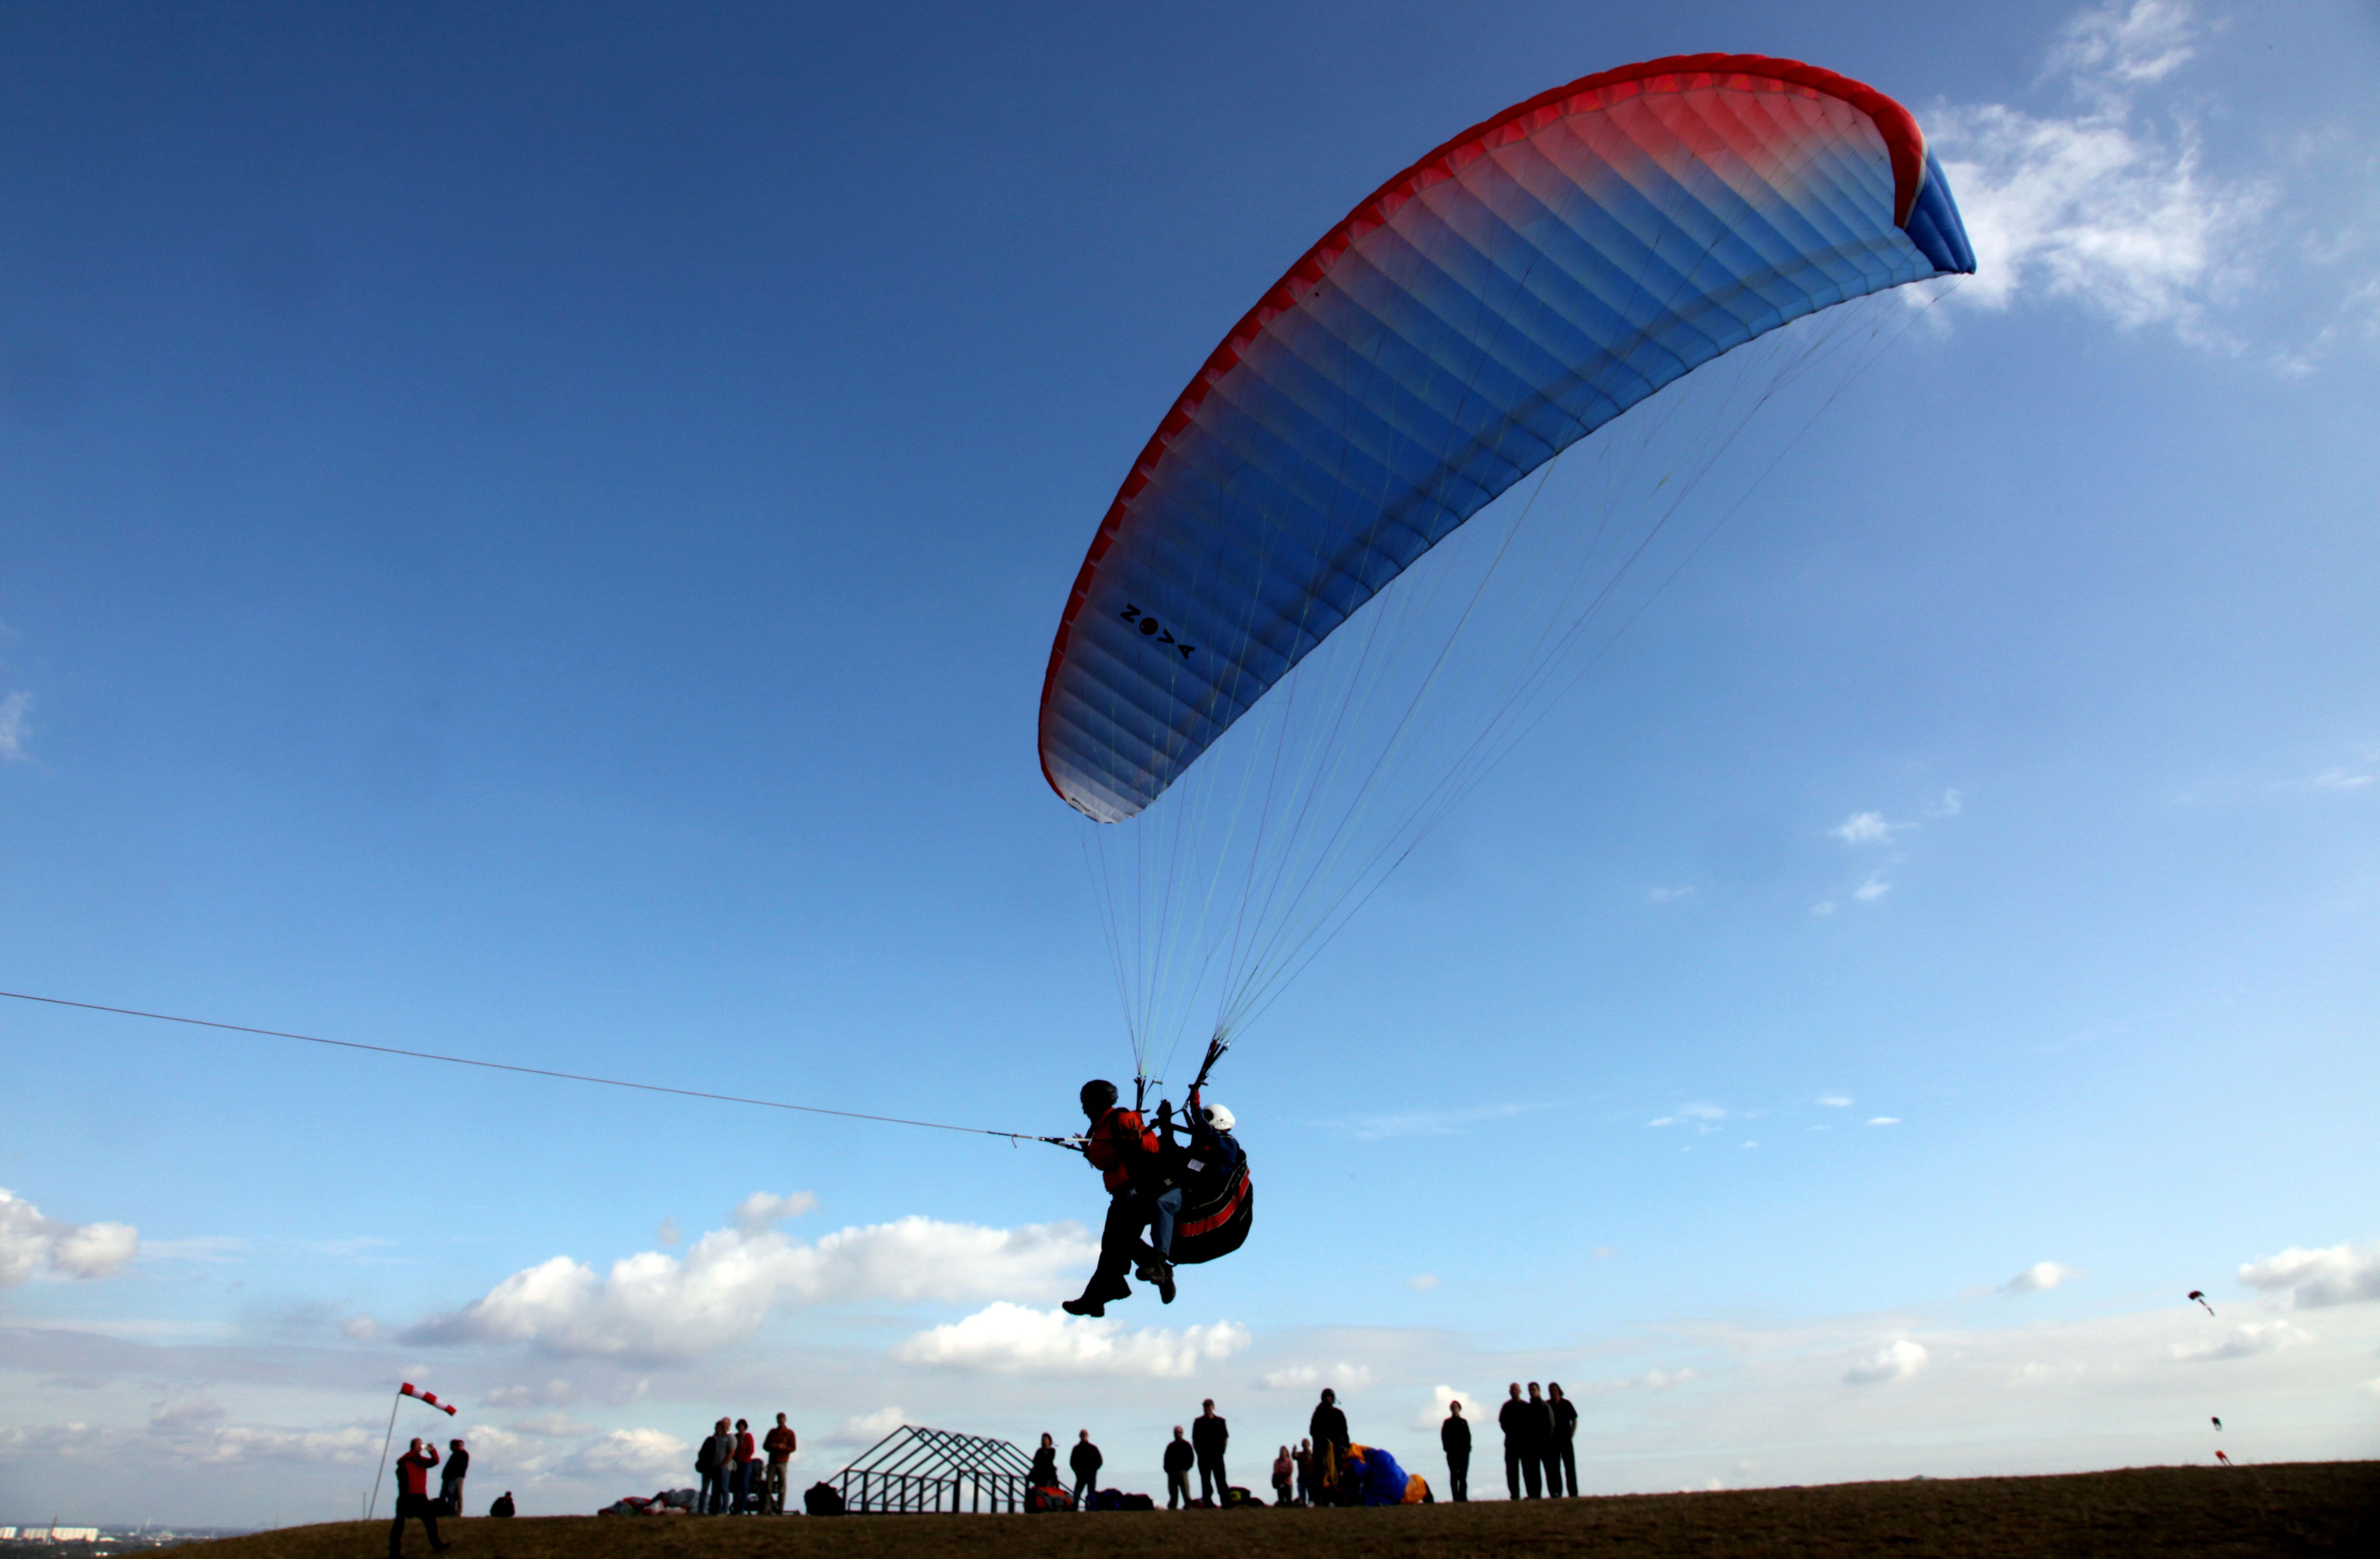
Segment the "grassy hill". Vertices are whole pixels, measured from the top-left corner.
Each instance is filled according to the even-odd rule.
[[[1137,1559],[1228,1553],[1238,1559],[1394,1559],[1495,1553],[1546,1554],[1872,1556],[1879,1554],[2116,1556],[2380,1554],[2380,1461],[2223,1468],[2162,1468],[2054,1477],[1938,1480],[1366,1510],[1266,1510],[1035,1516],[905,1516],[838,1518],[546,1517],[442,1523],[455,1559],[939,1559],[959,1555],[1103,1559],[1127,1550]],[[340,1523],[291,1529],[194,1546],[186,1552],[210,1559],[365,1559],[385,1552],[385,1524]],[[422,1559],[428,1552],[417,1525],[408,1530],[407,1554]]]

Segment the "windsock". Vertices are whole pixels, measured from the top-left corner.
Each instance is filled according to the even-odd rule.
[[[415,1398],[451,1416],[455,1414],[456,1408],[452,1405],[442,1401],[432,1393],[418,1388],[410,1382],[402,1382],[400,1388],[400,1395]]]

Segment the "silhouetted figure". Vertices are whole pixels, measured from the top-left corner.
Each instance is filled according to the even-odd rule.
[[[1078,1510],[1089,1510],[1088,1494],[1096,1492],[1098,1475],[1103,1464],[1103,1455],[1085,1430],[1079,1431],[1078,1443],[1070,1452],[1069,1464],[1074,1476],[1074,1494]]]
[[[1174,1426],[1172,1441],[1165,1447],[1162,1465],[1167,1478],[1167,1508],[1173,1511],[1191,1504],[1187,1477],[1196,1460],[1194,1446],[1184,1439],[1182,1426]]]
[[[1541,1404],[1535,1407],[1523,1400],[1520,1382],[1510,1384],[1508,1400],[1500,1409],[1498,1420],[1503,1434],[1505,1468],[1509,1498],[1522,1499],[1524,1484],[1527,1498],[1541,1498],[1541,1456],[1545,1420]]]
[[[1352,1442],[1345,1413],[1336,1406],[1334,1392],[1327,1387],[1321,1391],[1318,1404],[1310,1419],[1309,1431],[1313,1443],[1311,1477],[1317,1504],[1336,1503],[1342,1468]]]
[[[731,1512],[739,1515],[757,1511],[755,1479],[757,1443],[747,1419],[737,1419],[735,1422],[731,1473]]]
[[[1120,1108],[1115,1085],[1102,1078],[1084,1084],[1078,1099],[1090,1126],[1084,1147],[1087,1159],[1099,1170],[1111,1199],[1102,1231],[1099,1261],[1082,1296],[1061,1305],[1070,1314],[1102,1317],[1106,1303],[1128,1297],[1133,1292],[1124,1275],[1143,1251],[1140,1232],[1158,1214],[1160,1200],[1170,1198],[1169,1213],[1179,1213],[1182,1189],[1167,1185],[1158,1137],[1137,1112]],[[1166,1303],[1175,1295],[1172,1269],[1166,1260],[1140,1262],[1145,1278],[1155,1283]],[[1170,1251],[1171,1216],[1163,1231]]]
[[[1440,1438],[1449,1468],[1451,1499],[1457,1503],[1467,1503],[1467,1474],[1472,1447],[1471,1425],[1463,1416],[1460,1400],[1451,1401],[1449,1416],[1441,1424]]]
[[[713,1432],[706,1437],[698,1453],[696,1468],[702,1480],[696,1510],[702,1515],[720,1515],[725,1511],[734,1454],[734,1437],[730,1431],[730,1419],[723,1417],[716,1421]]]
[[[1567,1398],[1558,1382],[1548,1382],[1548,1407],[1551,1423],[1550,1449],[1545,1465],[1548,1495],[1576,1497],[1578,1492],[1574,1451],[1574,1439],[1579,1415],[1575,1405]]]
[[[1191,1432],[1201,1485],[1201,1497],[1221,1504],[1229,1488],[1224,1461],[1229,1436],[1227,1421],[1216,1414],[1212,1399],[1205,1399],[1202,1414],[1194,1420]]]
[[[1288,1446],[1284,1444],[1280,1447],[1278,1455],[1271,1468],[1271,1480],[1276,1498],[1276,1506],[1288,1507],[1296,1503],[1295,1484],[1296,1475],[1296,1464]]]
[[[1538,1455],[1538,1467],[1541,1470],[1548,1497],[1561,1497],[1554,1437],[1554,1419],[1549,1404],[1542,1396],[1538,1383],[1534,1382],[1527,1384],[1528,1406],[1537,1419],[1536,1442]],[[1532,1479],[1533,1492],[1536,1480]]]
[[[442,1470],[440,1502],[443,1515],[459,1518],[463,1512],[464,1484],[469,1464],[469,1456],[463,1439],[450,1439],[449,1455]]]
[[[776,1422],[761,1443],[766,1455],[766,1490],[762,1507],[765,1514],[783,1515],[789,1473],[789,1460],[798,1448],[797,1438],[787,1423],[786,1415],[781,1412],[776,1415]]]
[[[406,1520],[416,1517],[422,1523],[432,1553],[443,1553],[449,1546],[440,1539],[437,1527],[437,1507],[427,1492],[427,1472],[440,1463],[437,1449],[417,1437],[411,1441],[408,1451],[396,1461],[396,1494],[395,1515],[389,1533],[388,1549],[391,1559],[401,1559]]]
[[[512,1518],[516,1514],[516,1506],[513,1494],[510,1491],[506,1491],[492,1503],[489,1512],[490,1517],[504,1518]]]
[[[1314,1477],[1314,1457],[1311,1439],[1302,1440],[1298,1448],[1291,1454],[1296,1469],[1296,1483],[1301,1503],[1309,1505],[1318,1503],[1316,1497]]]
[[[1040,1443],[1033,1456],[1027,1480],[1029,1488],[1052,1488],[1060,1486],[1053,1436],[1045,1431],[1040,1438]]]

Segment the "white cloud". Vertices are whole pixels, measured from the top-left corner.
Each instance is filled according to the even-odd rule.
[[[682,1231],[674,1217],[665,1217],[656,1231],[655,1238],[659,1245],[674,1248],[683,1242]]]
[[[2368,773],[2356,773],[2344,766],[2337,766],[2315,774],[2306,783],[2310,788],[2335,791],[2354,791],[2374,785],[2375,775]]]
[[[1946,789],[1938,802],[1926,809],[1928,816],[1938,819],[1959,816],[1963,810],[1963,797],[1958,789]]]
[[[2060,1262],[2046,1261],[2034,1264],[2016,1274],[2002,1286],[2004,1291],[2012,1294],[2021,1294],[2047,1291],[2073,1280],[2082,1274],[2075,1269]]]
[[[1820,1105],[1830,1108],[1847,1108],[1856,1102],[1852,1097],[1839,1095],[1819,1096],[1815,1102]]]
[[[1427,1292],[1439,1288],[1441,1279],[1435,1273],[1417,1273],[1407,1279],[1407,1285],[1416,1291]]]
[[[1674,887],[1657,886],[1647,891],[1646,902],[1660,905],[1678,903],[1692,899],[1695,895],[1696,888],[1691,885]]]
[[[1005,1230],[911,1217],[890,1224],[842,1229],[804,1247],[773,1231],[716,1230],[704,1235],[682,1260],[652,1250],[621,1259],[603,1276],[569,1257],[558,1257],[508,1277],[471,1306],[413,1329],[409,1336],[419,1341],[527,1344],[558,1355],[694,1357],[750,1337],[778,1305],[849,1301],[969,1300],[1004,1295],[1062,1292],[1068,1273],[1093,1261],[1097,1245],[1072,1222]]]
[[[1374,1371],[1367,1366],[1340,1362],[1326,1370],[1311,1365],[1291,1366],[1270,1371],[1261,1377],[1258,1383],[1263,1389],[1287,1391],[1317,1389],[1326,1384],[1340,1392],[1353,1391],[1371,1384]]]
[[[938,1325],[895,1345],[892,1355],[899,1362],[967,1370],[1069,1376],[1109,1375],[1180,1378],[1194,1374],[1201,1361],[1220,1360],[1248,1345],[1248,1331],[1230,1321],[1176,1330],[1154,1328],[1127,1333],[1116,1320],[1069,1317],[1060,1310],[1041,1310],[1002,1300],[958,1321]]]
[[[212,1424],[158,1432],[168,1454],[180,1460],[219,1467],[259,1461],[285,1463],[365,1465],[381,1453],[381,1436],[360,1425],[328,1431],[293,1431],[260,1426]]]
[[[2293,1308],[2313,1309],[2380,1299],[2380,1241],[2362,1248],[2349,1242],[2318,1250],[2291,1248],[2276,1256],[2245,1264],[2240,1270],[2240,1280],[2248,1286],[2267,1291],[2289,1290]]]
[[[1415,1111],[1321,1123],[1367,1141],[1410,1137],[1459,1135],[1468,1127],[1506,1120],[1556,1107],[1560,1101],[1544,1099],[1462,1108]]]
[[[761,1234],[780,1223],[813,1211],[818,1203],[814,1193],[801,1191],[781,1196],[758,1191],[737,1205],[732,1214],[732,1220],[737,1228],[747,1234]]]
[[[1809,913],[1815,918],[1829,918],[1836,912],[1837,907],[1832,901],[1821,901],[1811,906]]]
[[[26,720],[32,700],[30,692],[19,690],[0,698],[0,761],[20,761],[26,760],[25,742],[30,734]]]
[[[1854,1367],[1843,1375],[1845,1383],[1859,1385],[1901,1381],[1912,1377],[1927,1362],[1928,1353],[1924,1346],[1911,1339],[1901,1337],[1876,1353],[1867,1363]]]
[[[1881,812],[1864,811],[1853,815],[1829,833],[1847,844],[1857,845],[1885,842],[1915,825],[1889,822]]]
[[[525,1384],[498,1388],[488,1392],[480,1398],[483,1406],[494,1407],[516,1407],[565,1405],[575,1400],[576,1393],[569,1382],[554,1379],[540,1385]]]
[[[832,1444],[866,1446],[872,1445],[906,1423],[905,1410],[896,1405],[847,1418],[836,1431],[827,1436],[827,1443]]]
[[[1449,1417],[1451,1405],[1458,1401],[1462,1404],[1464,1417],[1473,1420],[1475,1426],[1481,1422],[1483,1400],[1475,1394],[1441,1384],[1433,1388],[1431,1401],[1420,1410],[1413,1420],[1411,1427],[1419,1431],[1434,1431]]]
[[[225,1416],[224,1408],[211,1397],[202,1395],[163,1401],[152,1405],[148,1420],[152,1432],[170,1432],[220,1420]]]
[[[2002,309],[2024,293],[2073,299],[2127,328],[2163,323],[2198,342],[2220,339],[2205,322],[2206,306],[2242,274],[2248,226],[2273,199],[2262,186],[2229,186],[2203,173],[2194,140],[2186,126],[2168,140],[2133,122],[2138,91],[2165,79],[2192,56],[2188,7],[2160,0],[2096,6],[2071,22],[2050,56],[2049,73],[2070,88],[2082,109],[2070,117],[2037,117],[2002,104],[1950,109],[1930,117],[1929,133],[1958,198],[1977,257],[1978,272],[1950,296],[1960,303]]]
[[[1887,1115],[1879,1115],[1869,1118],[1866,1124],[1872,1127],[1888,1127],[1896,1126],[1902,1123],[1900,1118]]]
[[[34,1205],[0,1188],[0,1288],[21,1284],[44,1269],[57,1275],[85,1280],[104,1277],[117,1271],[139,1251],[138,1231],[131,1225],[115,1223],[79,1224],[44,1217]]]
[[[570,1476],[593,1479],[612,1479],[629,1483],[640,1490],[648,1486],[675,1488],[692,1480],[694,1455],[691,1445],[664,1431],[649,1428],[611,1431],[593,1443],[577,1451],[562,1466]]]
[[[1891,891],[1892,883],[1872,875],[1854,891],[1852,896],[1862,903],[1873,903],[1887,895]]]
[[[1689,1367],[1671,1371],[1656,1369],[1647,1372],[1636,1382],[1648,1389],[1662,1390],[1696,1379],[1696,1371]]]
[[[2203,1345],[2173,1345],[2168,1351],[2173,1360],[2188,1362],[2218,1361],[2249,1358],[2311,1342],[2311,1334],[2284,1320],[2243,1323],[2232,1329],[2227,1337]]]
[[[517,1432],[551,1439],[580,1438],[599,1432],[597,1426],[578,1423],[558,1409],[515,1421],[509,1427]]]

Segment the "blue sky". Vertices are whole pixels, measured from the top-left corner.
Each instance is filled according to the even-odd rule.
[[[793,1414],[811,1473],[899,1419],[1018,1438],[1090,1426],[1125,1486],[1151,1486],[1163,1434],[1215,1395],[1253,1455],[1298,1431],[1318,1382],[1342,1386],[1357,1427],[1426,1469],[1439,1397],[1554,1377],[1583,1399],[1582,1472],[1600,1491],[2206,1460],[2215,1413],[2235,1459],[2374,1455],[2380,1411],[2380,1159],[2370,1127],[2380,901],[2379,164],[2368,9],[1664,6],[785,10],[8,7],[0,205],[0,988],[690,1087],[1027,1131],[1066,1128],[1080,1078],[1130,1067],[1071,815],[1036,773],[1033,704],[1064,591],[1123,470],[1197,361],[1284,265],[1383,177],[1465,124],[1590,69],[1711,47],[1803,57],[1874,83],[1913,107],[1949,165],[1984,266],[1856,383],[1591,676],[1246,1038],[1225,1078],[1262,1187],[1249,1248],[1099,1328],[1061,1321],[1100,1200],[1082,1163],[1050,1150],[484,1074],[6,1003],[0,1186],[0,1519],[321,1520],[355,1510],[397,1377],[462,1401],[484,1480],[552,1511],[689,1480],[687,1443],[718,1413]]]

